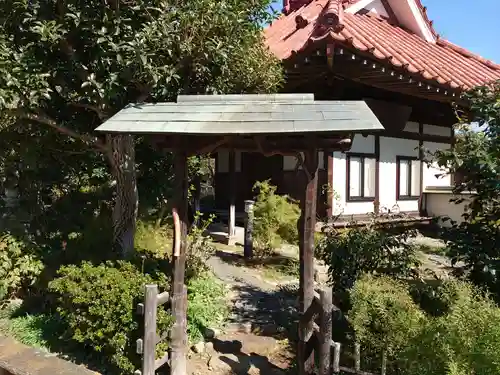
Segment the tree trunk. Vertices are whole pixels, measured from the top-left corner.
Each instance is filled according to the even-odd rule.
[[[113,221],[113,243],[115,251],[124,258],[128,257],[134,253],[134,240],[136,228],[136,222],[138,211],[138,195],[135,160],[135,151],[134,136],[130,135],[116,135],[111,137],[111,152],[109,157],[113,175],[116,181],[116,194],[112,217]]]

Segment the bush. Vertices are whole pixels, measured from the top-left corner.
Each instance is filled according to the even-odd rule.
[[[213,220],[213,216],[203,221],[201,214],[197,214],[195,220],[199,223],[198,226],[192,226],[188,234],[188,246],[186,252],[186,279],[188,280],[199,275],[203,275],[208,270],[207,261],[215,252],[215,248],[210,237],[204,234]],[[137,230],[135,240],[135,247],[138,252],[147,258],[151,256],[156,259],[170,259],[173,241],[172,228],[165,226],[161,226],[140,220],[137,225]]]
[[[349,312],[349,321],[354,329],[356,340],[370,351],[379,354],[385,351],[391,356],[405,346],[407,342],[417,335],[426,319],[425,315],[414,302],[406,286],[400,282],[391,279],[387,277],[377,277],[366,275],[357,281],[350,293],[352,308]]]
[[[408,240],[415,233],[409,229],[401,233],[394,232],[394,228],[387,224],[378,227],[379,219],[375,219],[370,225],[355,227],[341,231],[327,228],[324,232],[325,236],[319,241],[316,251],[316,256],[328,265],[329,281],[333,286],[340,303],[345,300],[347,292],[362,275],[367,274],[389,275],[395,277],[406,277],[414,275],[419,264],[415,250]]]
[[[261,182],[256,182],[253,188],[257,193],[254,209],[254,238],[256,246],[256,254],[268,255],[281,246],[282,242],[297,243],[298,239],[298,233],[297,222],[300,216],[300,208],[298,204],[286,195],[280,195],[276,194],[276,186],[271,185],[268,180]]]
[[[8,234],[0,234],[0,300],[16,297],[20,298],[25,296],[28,290],[37,280],[43,269],[43,265],[39,258],[35,254],[34,250],[22,242],[18,241],[12,236]]]
[[[405,375],[451,375],[474,374],[500,374],[500,364],[497,359],[500,348],[500,310],[491,299],[484,295],[472,285],[458,281],[447,281],[437,287],[433,295],[438,303],[433,306],[443,306],[444,310],[438,310],[438,314],[426,314],[411,298],[408,285],[383,277],[366,276],[358,280],[351,292],[352,308],[349,314],[349,320],[353,326],[357,339],[368,352],[368,358],[380,357],[382,350],[388,351],[390,372]],[[431,289],[429,284],[426,294]]]
[[[448,299],[452,301],[447,314],[432,319],[422,328],[421,333],[408,343],[407,347],[398,356],[398,364],[404,374],[413,375],[450,374],[454,375],[471,374],[500,374],[500,364],[498,360],[498,353],[500,349],[500,309],[487,297],[482,294],[474,287],[466,283],[454,281],[446,286],[451,293]]]
[[[213,215],[206,220],[202,220],[201,214],[197,213],[195,219],[199,223],[198,226],[192,226],[188,235],[188,245],[186,257],[186,279],[188,280],[197,276],[203,276],[209,269],[207,262],[210,257],[215,254],[216,249],[213,244],[211,237],[205,235],[206,230],[213,220]]]
[[[140,337],[138,318],[135,313],[136,304],[143,299],[144,285],[153,282],[165,287],[167,286],[166,279],[163,274],[143,275],[132,263],[121,261],[115,263],[109,262],[95,266],[85,261],[79,266],[64,266],[59,271],[59,277],[50,283],[50,290],[57,294],[58,312],[62,320],[67,326],[67,337],[82,344],[96,355],[109,361],[114,373],[131,373],[140,367],[139,357],[135,353],[135,340]],[[167,330],[171,323],[171,316],[162,309],[158,309],[158,330],[163,331]]]
[[[168,258],[172,247],[172,235],[168,232],[172,230],[170,227],[153,224],[142,220],[138,220],[134,242],[135,248],[138,252],[153,256],[156,258]]]

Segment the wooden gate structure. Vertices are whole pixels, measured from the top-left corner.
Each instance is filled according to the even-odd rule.
[[[187,338],[186,327],[186,309],[183,303],[188,221],[188,188],[187,161],[189,156],[209,154],[222,149],[233,151],[257,152],[266,156],[281,155],[292,155],[296,157],[306,178],[306,186],[301,198],[301,215],[298,222],[300,274],[299,281],[299,306],[301,317],[299,325],[299,338],[297,359],[300,375],[311,374],[314,370],[315,349],[326,356],[326,344],[314,345],[315,329],[314,315],[309,314],[315,299],[314,290],[314,241],[318,176],[318,152],[346,151],[350,148],[354,133],[373,133],[384,128],[364,101],[314,101],[314,94],[276,94],[267,95],[180,95],[175,103],[142,103],[129,105],[101,125],[95,130],[113,135],[152,135],[156,144],[174,153],[176,187],[173,212],[180,218],[174,231],[173,272],[171,290],[174,325],[171,332],[171,348],[170,358],[171,375],[186,375]],[[331,340],[325,340],[330,333],[324,332],[322,342],[328,342],[329,351]]]

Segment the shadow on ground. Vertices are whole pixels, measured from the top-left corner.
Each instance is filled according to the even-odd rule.
[[[243,344],[239,340],[226,341],[215,339],[213,342],[214,350],[220,354],[219,360],[227,365],[235,375],[246,375],[258,371],[259,374],[282,374],[282,368],[281,368],[270,362],[268,357],[253,352],[247,353],[243,351]]]
[[[285,336],[289,339],[295,341],[296,337],[298,317],[297,302],[297,296],[295,291],[284,288],[276,291],[264,291],[252,286],[243,284],[234,286],[235,291],[238,293],[239,297],[233,304],[231,313],[230,322],[242,324],[250,324],[253,332],[258,334],[267,335],[277,338],[284,338]]]

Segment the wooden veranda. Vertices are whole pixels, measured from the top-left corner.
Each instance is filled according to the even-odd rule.
[[[349,150],[353,133],[371,132],[384,129],[378,120],[364,101],[315,101],[312,94],[279,94],[275,95],[241,95],[179,96],[176,103],[140,104],[129,105],[95,130],[116,135],[152,135],[160,139],[160,143],[165,149],[174,153],[176,187],[173,211],[179,220],[174,231],[173,270],[171,293],[172,311],[175,321],[171,334],[171,350],[169,361],[172,375],[185,375],[187,349],[185,285],[184,285],[187,244],[188,214],[188,187],[187,164],[188,157],[194,155],[209,154],[221,149],[255,152],[268,156],[279,154],[296,156],[306,179],[306,184],[301,199],[301,216],[298,222],[300,271],[299,304],[300,313],[306,317],[314,302],[314,236],[316,216],[316,205],[318,166],[318,151],[331,152]],[[299,325],[298,366],[300,375],[312,373],[314,365],[314,352],[308,345],[308,341],[313,335],[314,323],[313,316],[301,320]]]

